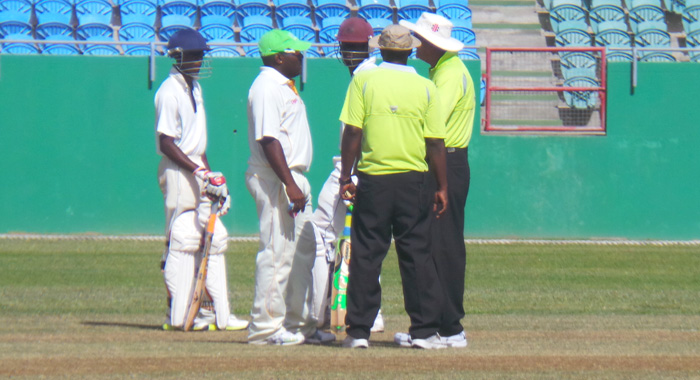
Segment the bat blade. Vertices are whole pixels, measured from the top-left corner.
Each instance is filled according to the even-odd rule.
[[[337,332],[342,332],[345,328],[345,317],[347,310],[347,290],[349,271],[349,266],[351,255],[351,242],[349,238],[345,238],[340,240],[336,250],[335,271],[334,269],[331,312],[331,330]]]

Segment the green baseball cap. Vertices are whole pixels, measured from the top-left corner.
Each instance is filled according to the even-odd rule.
[[[282,52],[305,51],[311,46],[311,43],[300,40],[290,32],[278,29],[274,29],[264,34],[260,39],[258,43],[259,49],[261,56],[267,56]]]

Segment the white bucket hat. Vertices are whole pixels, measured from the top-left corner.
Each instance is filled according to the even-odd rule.
[[[415,24],[404,20],[399,21],[399,24],[411,30],[439,48],[446,51],[455,52],[460,51],[464,46],[463,42],[452,37],[451,36],[453,25],[448,19],[433,13],[423,12]]]

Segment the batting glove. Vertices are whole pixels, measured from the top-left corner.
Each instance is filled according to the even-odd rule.
[[[231,203],[230,196],[227,195],[226,197],[221,199],[221,205],[219,209],[218,214],[221,216],[226,215],[230,209],[231,205]]]
[[[223,198],[228,197],[229,193],[226,183],[225,178],[221,172],[210,172],[208,177],[205,180],[205,193],[210,199],[215,200]]]

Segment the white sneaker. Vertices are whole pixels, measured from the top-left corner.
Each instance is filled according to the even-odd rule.
[[[411,347],[415,348],[426,349],[442,349],[447,347],[442,343],[440,336],[437,333],[425,339],[412,339],[411,343]]]
[[[464,331],[460,333],[455,335],[444,337],[440,337],[443,345],[446,347],[458,348],[462,348],[467,347],[468,341],[467,343],[466,335]]]
[[[365,349],[369,347],[368,340],[366,339],[361,339],[353,338],[352,336],[348,335],[344,340],[342,344],[343,348],[365,348]]]
[[[324,344],[332,342],[336,340],[336,336],[334,334],[330,333],[317,329],[313,334],[305,338],[305,343],[314,344]]]
[[[411,347],[412,345],[412,339],[409,333],[408,333],[399,332],[394,335],[394,342],[402,347]]]
[[[264,345],[278,345],[285,346],[298,345],[304,343],[305,339],[302,333],[292,333],[283,329],[282,330],[271,336],[266,339],[261,340],[257,341],[250,341],[249,344]]]
[[[237,331],[247,329],[248,325],[249,325],[249,321],[242,319],[239,318],[233,314],[230,314],[229,317],[227,325],[225,329],[225,330],[230,331]],[[212,325],[216,328],[218,326],[214,325]]]
[[[209,310],[205,309],[200,309],[197,315],[194,320],[192,330],[196,331],[200,331],[211,330],[210,325],[214,325],[214,329],[216,329],[216,318],[215,313]]]
[[[370,332],[375,333],[381,333],[385,330],[383,317],[381,311],[381,309],[378,313]]]

